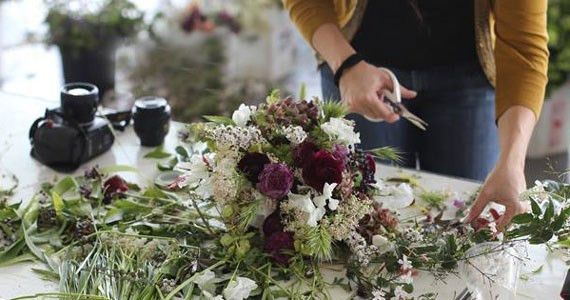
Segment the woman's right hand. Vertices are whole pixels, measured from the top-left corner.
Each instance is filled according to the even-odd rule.
[[[383,100],[385,90],[393,91],[393,84],[389,74],[372,65],[362,61],[344,72],[339,83],[341,98],[343,102],[347,105],[349,112],[358,113],[372,119],[382,119],[390,123],[396,122],[400,116],[394,112]],[[401,86],[401,97],[407,99],[413,98],[418,94]]]

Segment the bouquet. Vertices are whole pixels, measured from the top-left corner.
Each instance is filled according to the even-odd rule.
[[[174,170],[178,177],[146,187],[127,182],[119,173],[137,171],[136,167],[120,166],[88,169],[83,176],[65,177],[54,184],[48,183],[25,205],[0,201],[0,266],[36,259],[44,262],[47,269],[34,270],[46,278],[59,282],[60,293],[40,294],[34,297],[102,299],[277,299],[331,299],[343,295],[368,299],[413,300],[415,273],[429,272],[439,279],[456,272],[458,265],[481,262],[481,256],[496,257],[517,245],[550,243],[550,247],[570,247],[570,185],[549,181],[541,182],[521,195],[521,200],[530,202],[532,210],[513,219],[513,225],[504,232],[497,232],[495,221],[502,216],[493,208],[471,225],[458,221],[472,199],[451,192],[426,190],[412,177],[389,178],[383,181],[376,177],[376,159],[397,160],[398,152],[387,147],[364,152],[358,149],[359,137],[341,104],[317,100],[301,101],[280,97],[275,91],[259,106],[241,105],[231,117],[207,116],[208,122],[191,124],[181,135],[183,146],[177,147],[174,155],[159,148],[147,154],[148,158],[160,158],[159,170]],[[470,277],[491,284],[498,275],[478,271],[497,269],[486,266],[469,273]],[[437,299],[437,292],[415,295],[419,299]],[[415,212],[410,216],[403,215],[406,209]]]

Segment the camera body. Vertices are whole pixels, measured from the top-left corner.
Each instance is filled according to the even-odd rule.
[[[72,83],[64,86],[62,90],[62,107],[46,111],[44,116],[36,120],[30,128],[29,136],[32,147],[31,155],[42,163],[59,171],[72,171],[76,169],[83,163],[109,150],[114,143],[114,136],[109,123],[106,119],[95,116],[98,99],[98,90],[94,85],[83,83]]]

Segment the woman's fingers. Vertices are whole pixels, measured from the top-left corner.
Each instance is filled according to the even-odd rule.
[[[402,86],[400,86],[400,89],[402,98],[407,99],[411,99],[416,97],[417,96],[417,92],[406,88]]]
[[[471,207],[468,215],[465,220],[466,223],[470,223],[480,216],[480,215],[490,201],[488,194],[483,190],[482,190],[477,197],[477,198]]]
[[[369,96],[366,100],[369,109],[372,113],[374,118],[378,118],[383,119],[387,122],[391,123],[395,122],[399,119],[399,115],[394,112],[387,104],[383,102],[382,96],[376,95],[378,94],[374,94]]]

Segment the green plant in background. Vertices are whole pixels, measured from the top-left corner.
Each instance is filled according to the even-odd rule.
[[[566,82],[570,73],[570,0],[549,0],[548,17],[548,27],[549,41],[548,45],[550,52],[549,73],[548,71],[549,83],[547,87],[547,95],[549,95],[557,88]]]
[[[71,49],[73,54],[77,56],[83,51],[88,51],[93,49],[98,46],[101,42],[113,42],[121,38],[129,37],[135,34],[143,24],[143,14],[134,4],[127,0],[84,1],[78,0],[73,1],[53,0],[45,0],[49,10],[45,20],[49,28],[47,42],[63,48]]]

